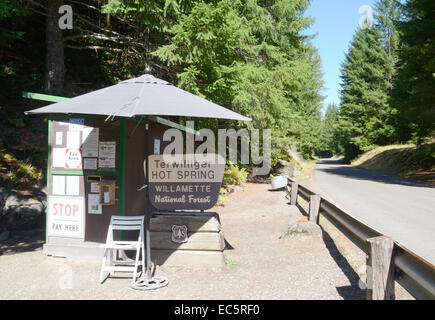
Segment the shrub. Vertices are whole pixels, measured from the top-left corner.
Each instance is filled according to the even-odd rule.
[[[219,194],[217,204],[216,202],[216,206],[223,206],[221,207],[225,206],[226,202],[227,199],[225,194]]]
[[[230,163],[230,164],[226,166],[222,183],[224,186],[229,185],[240,185],[247,180],[248,173],[246,168],[241,168],[240,169],[238,165],[234,165]]]

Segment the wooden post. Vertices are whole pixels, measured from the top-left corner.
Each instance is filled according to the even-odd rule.
[[[320,205],[321,198],[320,195],[312,195],[310,196],[309,213],[309,221],[311,221],[317,224],[318,224],[318,217],[319,213]]]
[[[290,203],[291,205],[295,205],[297,204],[298,188],[298,183],[296,182],[292,182],[291,185],[291,199]]]
[[[375,237],[367,239],[367,260],[366,264],[367,268],[367,283],[366,300],[395,300],[394,281],[394,269],[393,254],[394,242],[390,237],[384,236]]]

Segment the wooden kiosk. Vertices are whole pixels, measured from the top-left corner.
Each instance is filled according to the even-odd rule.
[[[69,99],[61,98],[57,103],[26,112],[26,114],[49,114],[48,198],[47,215],[47,240],[43,250],[46,254],[80,260],[96,260],[102,257],[102,250],[98,246],[105,241],[111,215],[145,215],[145,237],[147,282],[153,281],[150,270],[151,262],[181,265],[187,264],[222,265],[224,243],[218,215],[214,213],[203,213],[204,209],[210,209],[216,203],[224,169],[212,169],[208,171],[221,171],[220,175],[199,180],[192,175],[185,181],[177,175],[170,177],[153,176],[153,172],[163,171],[156,167],[149,172],[149,167],[157,163],[166,145],[162,138],[168,126],[180,126],[159,116],[209,118],[251,121],[251,119],[176,87],[169,83],[150,74],[148,69],[146,75],[126,80],[114,85]],[[201,210],[195,213],[179,212],[188,209],[175,200],[173,206],[167,206],[166,197],[171,197],[170,185],[182,184],[187,187],[179,192],[182,197],[191,199],[189,188],[198,183],[207,187],[200,198],[208,199],[208,205],[196,205],[189,209]],[[147,184],[146,196],[141,196],[137,190]],[[144,176],[144,158],[146,172],[151,174]],[[157,186],[164,193],[159,196]]]
[[[138,119],[121,118],[106,122],[104,117],[75,116],[51,116],[49,123],[49,145],[47,190],[48,194],[47,209],[46,242],[43,247],[43,252],[48,255],[62,257],[80,261],[100,261],[103,253],[99,245],[105,242],[111,215],[143,215],[145,210],[144,194],[137,190],[144,185],[143,164],[146,147],[150,155],[162,153],[167,143],[162,139],[164,131],[174,124],[162,118],[154,117],[149,123],[148,144],[145,140],[145,125]],[[152,261],[159,265],[192,265],[223,266],[223,261],[224,239],[218,214],[214,212],[162,212],[153,207],[150,229]],[[174,226],[186,226],[186,241],[173,240],[174,231],[182,234],[184,230],[173,230]]]

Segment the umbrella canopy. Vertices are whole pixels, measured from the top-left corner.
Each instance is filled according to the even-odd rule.
[[[130,117],[145,115],[200,117],[209,118],[214,118],[247,121],[251,121],[251,119],[223,107],[200,97],[178,88],[167,82],[148,74],[139,77],[123,81],[117,84],[63,101],[40,108],[32,110],[26,112],[26,114],[49,113],[78,114],[89,114],[113,116]]]

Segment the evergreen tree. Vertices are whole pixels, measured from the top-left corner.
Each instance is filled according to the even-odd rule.
[[[408,0],[404,7],[406,20],[401,24],[402,40],[404,44],[400,54],[402,64],[396,84],[397,89],[394,96],[394,103],[399,107],[402,127],[400,138],[404,140],[412,139],[419,143],[423,142],[425,137],[433,136],[435,128],[435,32],[435,2],[431,0]]]
[[[310,0],[206,0],[202,1],[180,0],[105,0],[74,1],[74,29],[62,31],[54,27],[47,33],[44,28],[48,10],[51,24],[56,23],[57,9],[62,0],[4,0],[0,5],[0,28],[5,26],[19,14],[10,15],[9,8],[25,8],[30,14],[22,43],[32,48],[23,50],[36,75],[30,77],[23,73],[26,89],[30,88],[28,79],[40,79],[44,63],[40,58],[45,52],[49,56],[55,50],[56,58],[50,60],[45,71],[56,76],[64,74],[62,66],[65,65],[65,81],[56,78],[52,83],[64,84],[65,94],[73,96],[142,73],[146,65],[151,66],[153,74],[198,95],[253,118],[253,123],[239,123],[240,127],[272,129],[272,154],[277,155],[294,141],[305,156],[312,156],[320,140],[321,102],[323,98],[320,93],[323,87],[320,56],[303,32],[312,23],[312,19],[304,15]],[[224,120],[204,119],[196,122],[198,127],[221,128],[231,127],[235,124]],[[21,93],[22,88],[1,77],[0,82],[9,84]],[[41,80],[35,80],[36,91],[42,91]],[[94,84],[78,87],[76,83],[86,82]],[[30,29],[35,21],[38,29]],[[44,35],[48,46],[44,46]],[[36,59],[30,55],[35,52]],[[36,46],[42,53],[35,51]],[[65,5],[71,2],[64,0]],[[51,45],[55,39],[56,45]]]
[[[335,103],[330,103],[327,108],[323,119],[321,125],[321,140],[319,144],[318,151],[323,153],[336,154],[340,153],[339,144],[339,109]]]
[[[306,155],[312,155],[317,144],[320,119],[320,91],[322,86],[320,66],[321,62],[316,50],[309,45],[309,39],[301,35],[301,31],[310,25],[311,19],[302,16],[309,3],[305,0],[289,1],[279,0],[260,2],[253,0],[224,0],[210,3],[200,2],[171,29],[172,35],[171,44],[159,48],[154,54],[170,66],[180,69],[178,85],[191,92],[205,97],[210,100],[251,117],[254,121],[247,128],[272,128],[273,140],[276,148],[290,144],[295,136],[301,151]],[[210,127],[216,127],[214,120],[203,123]]]
[[[379,0],[374,4],[375,10],[374,16],[376,20],[375,26],[379,29],[381,36],[380,40],[382,41],[388,56],[390,66],[388,77],[390,84],[389,96],[392,97],[393,87],[393,83],[396,77],[397,66],[399,61],[398,53],[400,48],[400,36],[398,28],[398,24],[403,15],[403,11],[398,0]]]
[[[395,111],[389,106],[388,92],[391,88],[389,77],[394,67],[385,50],[381,38],[381,32],[376,28],[367,28],[365,29],[358,29],[352,40],[349,51],[346,55],[341,71],[342,82],[340,115],[341,133],[341,140],[345,155],[347,159],[352,159],[361,152],[369,149],[376,145],[384,145],[394,137],[394,127],[389,122]]]
[[[21,38],[23,31],[12,30],[15,29],[11,25],[13,20],[19,18],[26,15],[27,11],[21,7],[17,0],[3,0],[0,4],[0,46],[5,48],[9,41],[13,39],[17,39]]]

